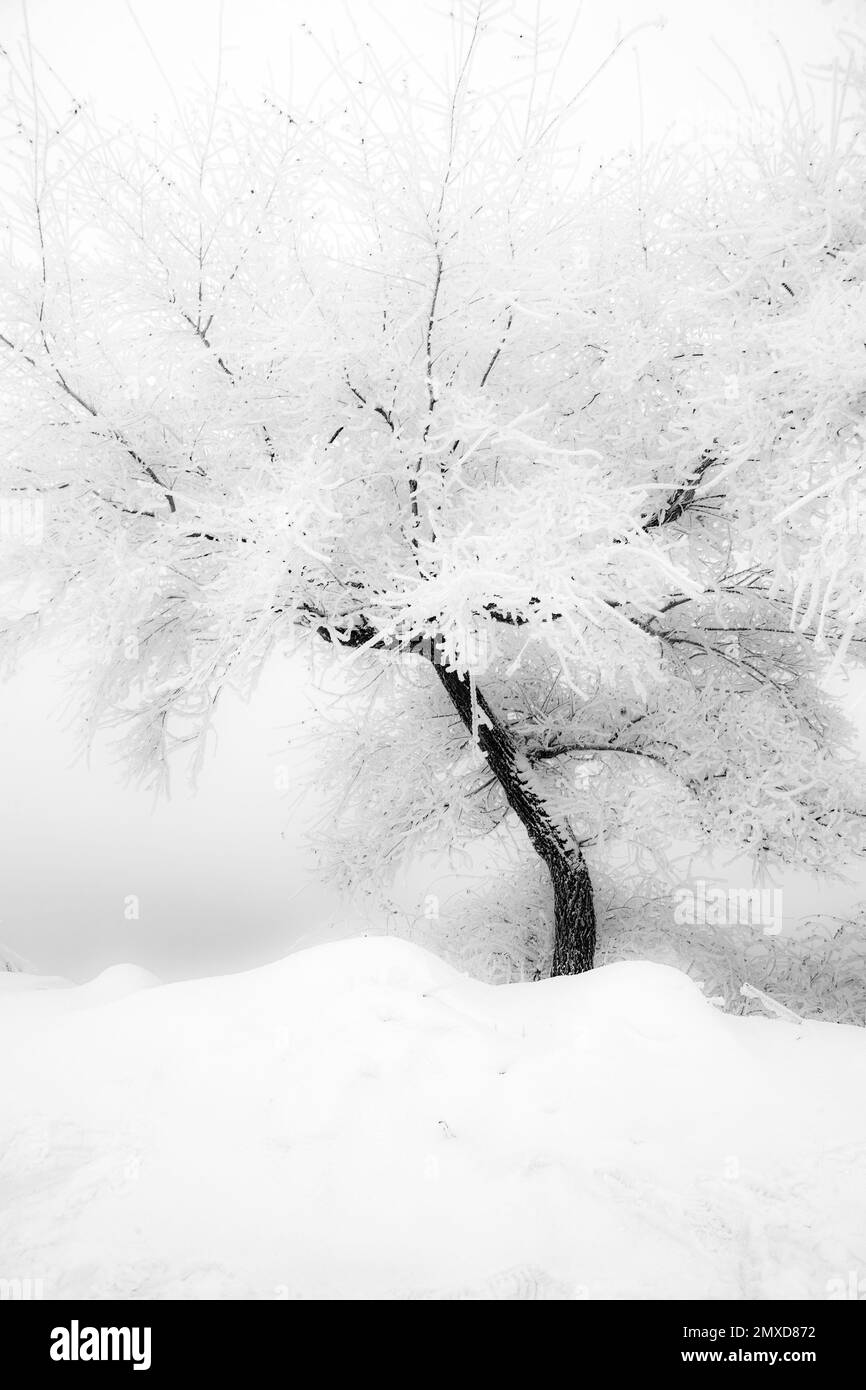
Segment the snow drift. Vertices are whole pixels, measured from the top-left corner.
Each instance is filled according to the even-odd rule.
[[[861,1262],[866,1245],[862,1168],[866,1152],[866,1031],[849,1026],[726,1017],[681,972],[633,961],[607,966],[587,976],[494,988],[467,979],[419,948],[387,937],[318,946],[251,973],[162,986],[130,966],[85,985],[34,989],[10,974],[0,988],[0,1277],[42,1279],[46,1297],[137,1298],[823,1298]]]

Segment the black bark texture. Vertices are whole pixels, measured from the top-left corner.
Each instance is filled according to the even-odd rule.
[[[508,804],[521,821],[534,848],[546,865],[553,886],[555,930],[552,975],[569,975],[587,971],[593,967],[596,937],[596,927],[591,879],[581,848],[568,826],[550,811],[538,776],[506,726],[499,720],[480,691],[476,687],[475,698],[478,712],[477,737],[491,770],[501,785]],[[472,694],[468,679],[434,660],[434,669],[467,731],[473,733]]]

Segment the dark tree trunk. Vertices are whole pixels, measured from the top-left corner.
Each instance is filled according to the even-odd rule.
[[[501,785],[508,804],[516,813],[528,834],[533,847],[547,866],[553,886],[555,931],[552,975],[577,974],[593,967],[596,933],[592,887],[586,863],[579,845],[568,827],[550,811],[537,774],[505,725],[500,722],[480,692],[476,690],[476,701],[480,717],[478,723],[478,741],[492,771]],[[434,659],[434,669],[467,730],[473,733],[472,702],[469,682],[455,672],[446,669]]]
[[[553,959],[551,972],[552,976],[576,974],[593,968],[596,940],[596,928],[591,880],[581,850],[577,847],[579,862],[575,864],[546,861],[553,885],[555,930]]]

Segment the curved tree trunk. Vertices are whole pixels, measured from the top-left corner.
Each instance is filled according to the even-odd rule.
[[[479,713],[478,742],[511,807],[524,825],[533,847],[547,865],[553,886],[555,930],[552,975],[576,974],[593,968],[596,932],[591,880],[581,849],[571,831],[548,807],[542,786],[533,768],[505,725],[500,722],[480,692],[476,690],[476,701]],[[473,730],[471,693],[468,681],[455,672],[448,670],[434,659],[432,664],[453,705],[470,734]]]

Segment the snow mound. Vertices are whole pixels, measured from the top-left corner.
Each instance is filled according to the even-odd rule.
[[[90,982],[77,988],[76,993],[78,1007],[87,1007],[94,1003],[104,1003],[119,999],[137,991],[159,985],[160,981],[156,975],[144,968],[136,965],[125,963],[108,967]]]
[[[142,973],[107,971],[90,985],[53,993],[76,1004],[47,1012],[34,992],[0,1007],[0,1043],[6,1063],[0,1088],[0,1277],[22,1270],[43,1279],[46,1297],[514,1299],[637,1298],[820,1298],[862,1260],[866,1231],[859,1167],[866,1155],[866,1031],[848,1026],[723,1016],[685,975],[669,967],[625,961],[581,977],[495,988],[470,980],[418,947],[385,936],[323,945],[250,973],[143,989]]]
[[[118,964],[107,968],[87,984],[77,985],[65,978],[21,973],[0,974],[0,995],[6,1005],[21,1001],[21,996],[28,996],[37,991],[40,995],[39,1004],[43,1017],[70,1010],[89,1009],[100,1004],[113,1002],[137,991],[161,984],[158,977],[144,968],[133,964]]]

